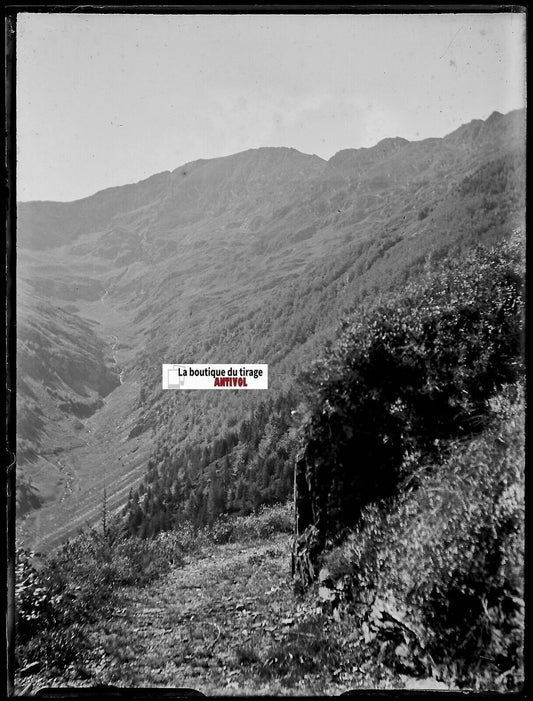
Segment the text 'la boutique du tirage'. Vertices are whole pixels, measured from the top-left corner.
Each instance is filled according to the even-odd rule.
[[[163,369],[162,385],[164,389],[268,389],[268,364],[218,364],[214,365],[194,364],[164,364]]]

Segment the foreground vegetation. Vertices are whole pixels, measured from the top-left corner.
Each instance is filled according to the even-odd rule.
[[[350,612],[365,644],[365,653],[395,669],[417,675],[437,674],[453,684],[475,688],[501,684],[514,688],[523,673],[523,538],[524,410],[521,383],[523,370],[523,248],[517,237],[496,249],[477,248],[460,261],[445,261],[436,268],[431,266],[401,294],[394,294],[377,306],[348,320],[338,342],[314,368],[296,475],[297,537],[293,554],[297,581],[303,589],[317,579],[323,599],[336,611]]]
[[[121,525],[116,522],[104,529],[91,529],[68,542],[46,558],[24,548],[17,548],[16,576],[17,653],[19,667],[24,667],[26,663],[38,661],[44,666],[61,667],[82,658],[88,649],[87,626],[104,618],[112,611],[117,602],[117,589],[121,586],[141,586],[151,583],[174,565],[179,565],[182,559],[181,550],[176,543],[163,536],[149,542],[120,536]]]
[[[210,527],[198,529],[188,522],[177,531],[161,533],[151,540],[127,536],[124,524],[116,518],[109,523],[104,515],[100,527],[85,531],[50,555],[45,557],[23,548],[17,548],[16,578],[17,652],[19,669],[37,661],[40,667],[55,673],[72,663],[77,664],[89,654],[91,645],[89,634],[92,625],[97,625],[121,605],[121,596],[125,588],[145,588],[173,570],[182,566],[186,557],[197,557],[206,547],[230,543],[251,543],[269,538],[279,533],[290,534],[293,528],[293,517],[290,506],[276,506],[268,509],[262,508],[252,516],[229,519],[222,517]]]
[[[475,439],[457,442],[444,464],[421,463],[414,482],[404,484],[398,497],[364,508],[359,525],[344,542],[323,556],[319,578],[304,595],[296,596],[288,565],[294,517],[291,505],[264,508],[252,516],[220,519],[209,528],[197,530],[191,526],[147,540],[122,538],[111,525],[105,538],[101,531],[87,532],[55,554],[37,571],[20,552],[18,596],[19,665],[39,662],[33,685],[191,686],[212,693],[334,693],[349,688],[468,688],[482,690],[518,690],[523,678],[523,400],[520,386],[512,386],[492,401],[495,418]]]
[[[19,686],[83,686],[101,684],[124,686],[188,686],[208,693],[293,694],[337,693],[350,688],[519,689],[523,676],[523,404],[520,387],[510,387],[493,401],[494,421],[472,440],[459,441],[443,464],[420,464],[415,488],[407,482],[397,498],[364,508],[359,526],[343,543],[328,552],[321,563],[320,578],[302,595],[295,594],[289,564],[294,516],[291,504],[264,508],[249,517],[221,518],[209,528],[197,530],[189,525],[149,540],[116,538],[105,543],[101,530],[86,533],[59,552],[18,589],[19,633],[19,664],[40,663],[33,676],[18,676]],[[33,606],[40,598],[55,610],[57,618]],[[129,562],[118,557],[128,547]]]
[[[365,507],[359,523],[342,544],[330,550],[324,558],[319,585],[325,602],[353,620],[366,655],[392,669],[416,676],[434,676],[454,687],[480,689],[518,689],[523,680],[524,590],[524,448],[523,402],[521,388],[513,386],[492,402],[497,417],[491,426],[471,441],[458,441],[443,464],[427,463],[419,465],[416,473],[403,483],[396,499]]]
[[[298,532],[312,540],[309,553],[311,560],[322,549],[344,537],[346,530],[358,524],[363,507],[397,494],[404,479],[414,481],[417,468],[425,460],[441,461],[449,452],[455,440],[477,435],[488,423],[493,415],[490,399],[507,384],[522,378],[523,280],[521,243],[517,238],[494,249],[477,248],[462,259],[441,261],[438,266],[430,266],[406,288],[370,309],[359,311],[347,321],[338,341],[315,366],[308,381],[307,417],[302,428],[302,448],[297,468],[297,500]],[[313,578],[313,572],[301,572],[302,579]]]

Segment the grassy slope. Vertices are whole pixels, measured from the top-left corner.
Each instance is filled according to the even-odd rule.
[[[350,641],[341,649],[347,626],[323,616],[311,601],[300,601],[293,596],[289,569],[291,537],[286,534],[276,534],[257,542],[204,546],[201,553],[188,558],[183,567],[175,569],[150,588],[130,588],[122,592],[122,604],[109,619],[93,626],[90,634],[94,647],[83,665],[73,665],[61,674],[45,673],[18,680],[20,691],[31,682],[32,690],[44,686],[88,686],[103,684],[130,687],[190,687],[208,694],[335,694],[353,686],[374,686],[375,680],[356,668],[350,660]]]
[[[524,585],[524,409],[520,388],[514,398],[515,387],[510,386],[511,401],[504,393],[491,400],[499,418],[479,436],[456,444],[443,465],[421,464],[393,501],[365,508],[360,523],[343,544],[329,552],[323,560],[321,595],[344,616],[348,616],[365,644],[366,654],[393,671],[435,676],[453,686],[485,690],[516,690],[523,681]]]
[[[57,672],[52,666],[36,675],[17,679],[18,688],[48,686],[88,686],[103,684],[131,687],[192,687],[209,694],[336,694],[349,688],[375,688],[516,690],[522,681],[521,642],[523,627],[523,404],[501,396],[492,402],[501,419],[477,438],[458,445],[443,467],[420,466],[418,490],[407,488],[382,511],[373,509],[365,518],[366,527],[325,559],[326,573],[304,599],[295,595],[290,574],[291,508],[281,506],[263,510],[262,514],[238,519],[233,530],[223,521],[191,542],[183,562],[149,586],[120,588],[113,614],[88,626],[90,648],[83,660]],[[449,613],[458,592],[466,587],[471,589],[470,608],[459,620]],[[355,606],[349,590],[357,583]],[[481,660],[474,647],[481,643],[484,654]]]

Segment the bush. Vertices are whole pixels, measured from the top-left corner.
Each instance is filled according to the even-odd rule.
[[[523,401],[500,400],[498,421],[480,436],[469,442],[456,446],[450,458],[441,465],[427,465],[420,472],[418,490],[402,488],[402,494],[392,503],[365,507],[356,530],[343,543],[325,556],[322,577],[328,576],[338,604],[353,614],[372,653],[390,665],[435,674],[456,685],[499,689],[517,685],[523,674],[524,593],[523,587],[524,535],[524,450]]]
[[[145,585],[169,570],[171,566],[181,564],[183,549],[178,539],[171,534],[164,533],[151,540],[122,537],[119,523],[115,522],[103,531],[91,529],[65,544],[41,561],[34,553],[23,549],[17,549],[16,581],[17,641],[20,657],[31,659],[37,657],[48,665],[60,665],[77,657],[84,644],[84,624],[103,618],[115,604],[117,591],[120,586]]]
[[[15,577],[16,587],[17,636],[19,641],[27,641],[36,630],[43,627],[53,620],[53,611],[60,602],[50,594],[48,582],[38,568],[38,559],[33,551],[19,547],[16,551]]]
[[[463,261],[441,261],[438,268],[428,267],[422,277],[399,294],[348,321],[336,345],[316,367],[309,376],[309,416],[302,430],[302,448],[297,466],[297,514],[299,535],[311,526],[317,528],[320,548],[342,540],[347,530],[357,524],[364,506],[395,495],[402,480],[414,470],[421,456],[439,461],[446,456],[452,441],[479,433],[491,418],[490,398],[506,384],[522,376],[522,292],[521,251],[517,243],[508,243],[495,250],[477,249]]]
[[[261,506],[258,511],[247,516],[240,516],[236,517],[226,516],[219,517],[212,526],[203,530],[208,540],[218,544],[233,542],[248,542],[267,539],[279,533],[294,533],[294,519],[292,503],[269,506]]]

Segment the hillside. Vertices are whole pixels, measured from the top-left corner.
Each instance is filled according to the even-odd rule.
[[[346,627],[328,619],[310,602],[295,600],[289,570],[290,536],[276,534],[255,543],[234,543],[206,546],[203,552],[187,559],[182,567],[172,571],[149,589],[131,589],[120,592],[121,603],[109,618],[105,626],[96,623],[89,632],[93,649],[81,662],[73,662],[65,671],[41,669],[33,674],[17,676],[18,691],[34,691],[44,686],[83,687],[106,684],[121,687],[183,687],[195,689],[209,695],[316,695],[322,693],[336,695],[349,688],[378,685],[378,675],[372,676],[369,669],[358,669],[354,655],[355,639],[344,648],[341,641]],[[393,677],[384,666],[380,671],[385,689]],[[425,683],[436,689],[449,687],[434,678]],[[416,688],[417,680],[404,677],[403,683]]]
[[[98,524],[45,557],[17,548],[17,687],[26,691],[43,686],[187,686],[212,694],[317,694],[364,688],[517,691],[524,677],[524,538],[523,237],[517,233],[496,248],[476,247],[465,257],[431,263],[401,291],[397,290],[347,317],[336,341],[306,375],[307,385],[298,428],[294,503],[262,507],[250,516],[216,515],[217,507],[227,512],[232,475],[230,459],[241,444],[254,445],[266,426],[282,425],[282,404],[271,405],[230,439],[220,438],[211,454],[189,453],[202,472],[209,464],[208,526],[182,510],[193,502],[170,481],[172,463],[150,463],[145,488],[130,494],[127,520],[110,514],[104,497]],[[282,436],[269,433],[258,442],[257,454],[266,466],[282,459]],[[259,493],[269,486],[258,473],[254,482]],[[222,454],[222,479],[215,471]]]
[[[35,559],[20,554],[17,599],[19,614],[17,692],[31,693],[44,686],[189,687],[210,695],[334,695],[350,689],[384,689],[516,691],[523,683],[523,408],[520,388],[509,388],[492,401],[496,420],[473,440],[457,445],[443,466],[420,465],[418,489],[405,488],[396,500],[366,511],[357,531],[324,559],[318,581],[304,595],[295,593],[290,564],[294,515],[292,505],[274,506],[251,516],[218,520],[212,527],[195,532],[189,524],[150,540],[120,539],[111,524],[79,538],[35,570]],[[481,614],[481,626],[471,627],[472,617]],[[350,596],[354,578],[358,588],[356,597]]]
[[[444,138],[414,142],[389,138],[372,148],[342,151],[327,162],[291,149],[258,149],[218,159],[190,163],[136,184],[113,188],[72,203],[30,202],[18,206],[19,333],[19,429],[20,539],[46,550],[98,518],[104,488],[111,511],[123,507],[143,477],[158,479],[205,523],[224,510],[242,513],[290,494],[295,443],[289,416],[300,400],[292,384],[334,334],[344,313],[416,274],[427,257],[459,256],[477,242],[495,243],[524,223],[523,111],[470,122]],[[252,393],[161,392],[160,364],[178,362],[268,362],[271,388],[267,402]],[[271,446],[280,446],[274,460],[267,460]],[[151,523],[148,530],[157,531],[162,524]],[[175,517],[175,499],[168,518]]]

